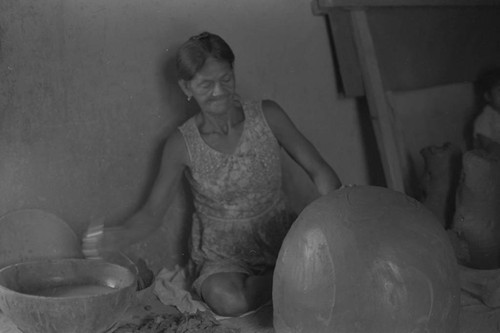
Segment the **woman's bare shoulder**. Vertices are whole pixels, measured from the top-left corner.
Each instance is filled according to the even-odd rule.
[[[263,101],[262,99],[262,108],[264,112],[271,111],[269,112],[274,112],[279,111],[283,112],[283,110],[279,104],[273,100],[268,99],[264,99]]]
[[[281,123],[282,121],[287,119],[287,116],[285,112],[281,106],[276,102],[272,100],[267,99],[262,101],[262,109],[263,113],[266,118],[266,119],[270,124]]]

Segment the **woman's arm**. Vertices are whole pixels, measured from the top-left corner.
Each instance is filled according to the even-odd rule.
[[[135,243],[143,239],[160,226],[164,215],[170,205],[177,190],[188,160],[187,150],[182,135],[178,129],[167,140],[163,149],[161,165],[159,172],[147,199],[140,209],[122,224],[118,226],[106,227],[105,226],[102,239],[98,245],[99,251],[114,250],[119,250]]]
[[[295,161],[304,169],[316,186],[318,191],[322,196],[333,190],[337,189],[341,186],[341,182],[336,173],[321,156],[317,150],[297,128],[279,105],[273,101],[265,100],[262,104],[264,114],[270,127],[280,144],[291,157]]]

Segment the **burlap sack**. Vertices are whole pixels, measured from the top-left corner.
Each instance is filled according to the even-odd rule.
[[[456,208],[452,228],[461,239],[467,243],[470,259],[467,265],[474,268],[485,269],[491,269],[500,267],[500,159],[496,156],[481,150],[473,150],[465,153],[463,157],[463,169],[456,197]]]
[[[422,189],[422,196],[420,201],[437,216],[446,229],[451,225],[455,209],[455,195],[458,183],[460,177],[462,152],[460,148],[448,142],[440,146],[430,146],[423,148],[420,152],[424,160],[425,166],[424,172],[421,183]]]

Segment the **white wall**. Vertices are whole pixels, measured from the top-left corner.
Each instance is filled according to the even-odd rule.
[[[92,218],[103,218],[110,223],[117,223],[137,208],[145,197],[156,173],[161,145],[166,135],[188,117],[192,111],[177,87],[173,77],[171,60],[178,45],[191,35],[207,30],[221,35],[232,47],[236,55],[237,84],[242,96],[248,98],[272,98],[283,106],[297,126],[313,143],[346,183],[368,184],[373,163],[365,158],[371,153],[364,147],[356,101],[339,97],[325,19],[312,14],[309,0],[80,0],[7,0],[0,3],[0,214],[19,208],[41,208],[59,215],[80,235]],[[185,259],[184,243],[189,223],[189,205],[182,190],[166,217],[163,230],[142,246],[142,250],[157,253],[159,245],[168,264]],[[306,204],[311,192],[311,186],[304,174],[287,161],[286,183],[291,185],[297,207]],[[167,81],[160,71],[166,62]]]
[[[331,52],[324,18],[312,15],[309,0],[210,0],[106,0],[0,1],[0,127],[0,213],[22,208],[41,208],[52,212],[64,219],[80,234],[92,218],[103,218],[110,223],[116,223],[135,210],[143,200],[156,173],[161,145],[166,135],[188,117],[191,111],[178,90],[172,75],[170,61],[177,46],[189,36],[207,30],[221,35],[232,46],[237,58],[236,66],[237,82],[241,95],[248,98],[273,98],[282,105],[306,136],[313,142],[346,183],[368,183],[367,174],[356,109],[353,100],[342,100],[337,96]],[[186,231],[189,214],[184,198],[181,194],[167,216],[171,229],[156,242],[164,243],[173,260],[178,260],[183,242],[178,233]],[[306,204],[310,186],[301,171],[292,168],[286,181],[298,178],[295,201]],[[165,83],[160,70],[166,61],[170,76]]]

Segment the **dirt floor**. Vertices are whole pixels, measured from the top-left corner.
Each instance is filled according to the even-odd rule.
[[[459,333],[489,333],[500,332],[500,308],[491,308],[486,306],[478,299],[466,293],[462,293],[461,311],[460,318],[460,329]],[[136,304],[132,306],[123,318],[122,322],[109,332],[115,332],[118,327],[127,324],[140,322],[145,316],[149,316],[157,314],[176,313],[176,311],[173,307],[162,304],[154,295],[150,289],[146,289],[138,294],[138,300]],[[273,307],[270,305],[262,308],[258,311],[243,318],[234,318],[220,321],[220,325],[224,327],[236,329],[241,333],[275,333],[272,324],[272,319]],[[0,313],[0,333],[21,333],[10,320]]]
[[[461,296],[460,330],[459,333],[489,333],[500,332],[500,308],[493,309],[483,304],[480,300],[464,291]],[[268,305],[256,312],[243,318],[234,318],[220,321],[221,325],[225,327],[239,329],[240,333],[274,333],[273,324],[273,310],[272,305]],[[140,297],[141,302],[136,308],[129,311],[128,318],[138,318],[147,313],[161,313],[167,311],[175,311],[170,307],[164,305],[155,298],[152,292],[147,290]]]

